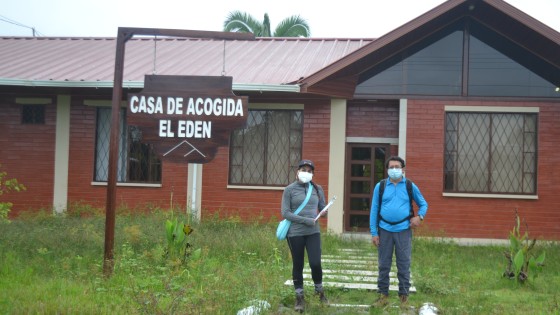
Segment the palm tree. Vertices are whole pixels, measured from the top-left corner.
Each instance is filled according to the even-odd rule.
[[[224,31],[229,32],[245,32],[252,33],[257,37],[310,37],[310,29],[306,20],[297,15],[292,16],[285,19],[280,22],[271,36],[271,30],[269,17],[267,13],[264,14],[264,19],[262,23],[247,13],[239,11],[234,11],[229,13],[229,14],[224,22]]]

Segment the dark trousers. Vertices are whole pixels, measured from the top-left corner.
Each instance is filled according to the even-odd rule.
[[[292,273],[294,288],[296,289],[303,289],[303,281],[304,255],[305,250],[307,250],[308,259],[314,284],[321,284],[323,275],[321,264],[321,242],[320,233],[316,233],[311,235],[290,237],[287,238],[288,244],[291,252],[293,263]]]
[[[379,266],[378,283],[378,293],[388,295],[390,283],[390,273],[392,262],[393,252],[396,258],[397,274],[399,285],[398,294],[408,296],[410,287],[410,271],[412,247],[412,231],[410,228],[400,232],[389,232],[383,229],[379,228],[379,233],[380,243],[378,249],[378,262]]]

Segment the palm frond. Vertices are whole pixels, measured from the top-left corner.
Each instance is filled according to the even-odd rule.
[[[310,32],[310,28],[306,20],[302,18],[298,15],[294,15],[283,20],[279,23],[274,32],[274,37],[310,37],[311,33]]]
[[[239,11],[233,11],[229,13],[224,22],[224,32],[243,32],[252,33],[256,36],[261,36],[262,31],[263,27],[262,23],[257,20],[253,17],[247,13]]]

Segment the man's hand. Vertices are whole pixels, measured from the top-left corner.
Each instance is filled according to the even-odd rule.
[[[419,216],[417,216],[413,217],[410,221],[410,226],[413,228],[420,226],[421,222],[422,222]]]
[[[379,236],[372,236],[372,240],[373,246],[374,244],[377,248],[379,245]]]

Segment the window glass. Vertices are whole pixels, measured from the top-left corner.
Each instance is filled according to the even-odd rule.
[[[117,176],[117,182],[152,183],[161,183],[161,161],[158,157],[150,144],[142,143],[142,135],[139,129],[134,126],[126,126],[126,110],[122,108],[120,117],[119,132]],[[95,162],[94,181],[108,181],[109,159],[109,150],[111,115],[111,108],[97,108],[97,114],[96,137]]]
[[[446,113],[444,164],[444,190],[450,192],[536,194],[537,114],[481,113]]]
[[[371,198],[362,198],[359,197],[355,198],[350,198],[350,208],[351,210],[364,211],[369,212],[371,208],[370,203]]]
[[[352,156],[351,157],[352,160],[357,160],[370,161],[371,159],[371,148],[369,147],[354,147],[351,152]]]
[[[284,186],[290,183],[294,178],[294,171],[301,157],[303,118],[302,111],[276,110],[250,110],[246,127],[232,132],[230,144],[230,159],[229,178],[230,184],[249,185]]]
[[[503,37],[477,23],[472,23],[470,41],[469,64],[469,83],[468,90],[469,95],[484,96],[514,96],[537,97],[560,97],[560,93],[555,91],[556,87],[552,82],[560,79],[554,67],[546,63],[536,56],[532,55],[528,50],[516,45]]]
[[[374,185],[376,184],[384,178],[386,173],[385,166],[385,162],[387,158],[387,149],[384,147],[376,147],[375,150],[374,169],[375,167],[374,180]]]
[[[371,165],[369,164],[351,164],[350,168],[352,177],[365,177],[369,178],[371,175]]]
[[[442,31],[421,43],[411,47],[389,59],[363,75],[356,89],[355,95],[381,94],[394,95],[404,94],[427,95],[460,95],[462,82],[462,53],[463,41],[462,22],[457,24]]]
[[[430,37],[392,56],[370,70],[362,74],[355,92],[355,97],[365,97],[379,95],[462,95],[462,84],[468,84],[467,95],[474,96],[517,97],[549,97],[560,98],[556,83],[560,81],[560,76],[555,67],[534,55],[527,49],[516,44],[474,20],[464,19]],[[465,23],[469,23],[468,72],[468,82],[462,82],[463,58],[463,42]]]
[[[22,108],[22,124],[45,124],[45,105],[23,105]]]
[[[361,181],[356,180],[351,182],[350,187],[350,192],[353,194],[368,194],[368,195],[372,193],[371,186],[371,182],[362,180],[363,181]]]

